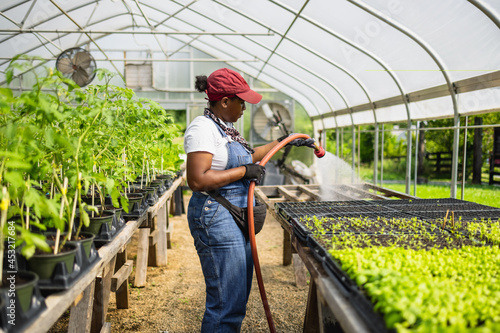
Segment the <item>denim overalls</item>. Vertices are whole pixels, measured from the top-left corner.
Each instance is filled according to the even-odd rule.
[[[206,308],[202,324],[201,332],[213,333],[218,332],[239,332],[246,313],[246,306],[251,288],[253,273],[253,264],[250,245],[228,211],[211,197],[199,192],[193,192],[188,208],[188,222],[200,260],[206,284]],[[247,207],[247,199],[249,184],[249,180],[240,180],[224,186],[217,190],[232,203],[240,207]],[[228,142],[228,161],[226,169],[234,168],[246,164],[252,163],[252,156],[239,142]],[[227,134],[217,125],[219,131],[223,137],[227,138]]]

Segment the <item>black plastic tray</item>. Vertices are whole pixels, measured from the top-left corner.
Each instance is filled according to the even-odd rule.
[[[76,281],[86,274],[100,259],[99,255],[96,249],[95,240],[91,247],[89,257],[87,258],[82,243],[76,243],[77,249],[73,265],[73,270],[70,274],[67,270],[66,266],[63,262],[59,262],[55,267],[51,279],[39,279],[38,283],[38,287],[43,295],[46,296],[56,292],[66,290],[72,287]],[[27,263],[25,258],[17,252],[17,259],[18,269],[23,270],[27,270]]]
[[[375,312],[373,303],[366,296],[355,282],[342,270],[340,266],[330,255],[325,248],[316,241],[313,237],[309,237],[308,241],[308,245],[316,259],[320,262],[333,283],[335,284],[344,297],[348,299],[351,305],[355,308],[358,313],[370,326],[372,332],[383,333],[392,332],[392,330],[387,329],[385,322],[381,314]]]
[[[7,307],[10,301],[8,294],[9,289],[0,290],[0,329],[4,332],[12,333],[23,332],[41,313],[47,309],[45,299],[42,295],[38,286],[39,285],[35,285],[33,291],[30,308],[25,312],[20,305],[20,302],[16,293],[15,298],[15,306],[14,313],[12,318],[10,311]],[[14,320],[15,325],[10,325],[9,320]]]

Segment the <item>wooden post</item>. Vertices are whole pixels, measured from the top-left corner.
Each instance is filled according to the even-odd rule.
[[[309,286],[309,291],[308,295],[306,311],[305,316],[303,330],[304,333],[313,333],[320,332],[319,329],[320,324],[319,323],[318,301],[317,296],[317,290],[315,281],[311,278]]]
[[[171,224],[169,219],[170,207],[171,198],[169,198],[166,203],[165,206],[166,221],[167,229],[166,235],[167,249],[171,249],[172,247],[171,239],[173,231],[173,225]]]
[[[157,229],[159,233],[158,236],[158,242],[156,246],[156,266],[167,266],[167,208],[167,204],[165,204],[158,210],[157,221]]]
[[[482,179],[481,178],[481,172],[483,161],[482,154],[482,150],[483,128],[474,128],[473,161],[473,171],[472,184],[481,184]],[[483,117],[475,117],[474,121],[474,125],[483,125]]]
[[[84,291],[82,299],[78,303],[71,306],[69,323],[68,328],[68,332],[75,333],[85,332],[85,333],[90,331],[92,315],[94,295],[95,280],[87,286]]]
[[[144,287],[146,283],[147,265],[148,258],[149,240],[150,228],[139,228],[138,246],[137,251],[136,271],[134,285],[136,287]]]
[[[118,287],[115,291],[116,295],[116,303],[117,309],[129,309],[129,298],[128,277],[132,268],[131,266],[129,271],[126,275],[126,279],[120,285],[118,282]],[[127,262],[127,251],[126,246],[122,251],[117,253],[114,273],[117,273]],[[130,264],[134,264],[131,262],[130,260]]]
[[[306,268],[300,257],[297,253],[293,253],[292,255],[293,259],[293,263],[295,276],[296,287],[303,287],[307,286],[307,279]]]
[[[116,260],[116,256],[114,256],[107,265],[104,266],[102,272],[96,278],[95,282],[94,299],[92,320],[91,327],[91,333],[99,333],[106,322],[107,308],[108,310],[110,291],[111,293],[111,279],[113,275]]]
[[[283,229],[283,265],[286,266],[290,265],[292,262],[292,251],[291,238],[290,234],[287,230]]]
[[[150,228],[151,226],[150,233],[150,234],[148,238],[148,261],[147,266],[151,266],[153,267],[157,266],[157,245],[159,233],[158,226],[158,216],[156,215],[150,219],[151,223]]]

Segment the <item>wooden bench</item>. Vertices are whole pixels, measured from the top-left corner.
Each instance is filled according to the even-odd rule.
[[[267,205],[268,211],[280,224],[283,229],[283,265],[290,265],[293,261],[296,286],[307,286],[306,273],[306,268],[310,276],[308,299],[304,324],[304,332],[351,332],[359,333],[372,331],[370,325],[360,315],[350,302],[344,296],[338,287],[331,279],[306,245],[300,242],[298,238],[293,235],[292,226],[281,216],[277,214],[274,208],[275,203],[280,202],[321,201],[320,186],[316,184],[310,185],[256,186],[255,195]],[[358,200],[362,199],[383,200],[392,198],[411,199],[415,197],[366,183],[352,184],[332,185],[328,190],[332,190],[346,200]]]
[[[170,246],[170,240],[173,227],[169,222],[169,214],[172,209],[172,197],[178,187],[185,183],[185,173],[175,180],[170,187],[159,199],[156,204],[148,209],[147,216],[147,220],[143,223],[139,229],[137,255],[136,270],[134,282],[134,287],[144,287],[146,284],[147,266],[159,267],[167,265],[167,250]]]
[[[282,202],[321,201],[320,185],[316,184],[305,184],[301,185],[261,186],[255,187],[255,196],[267,205],[267,210],[281,225],[283,229],[283,265],[289,265],[293,263],[294,267],[296,286],[305,286],[307,282],[304,265],[301,262],[296,250],[292,247],[291,242],[292,229],[289,223],[276,213],[274,207],[275,203]],[[404,199],[411,199],[416,197],[367,183],[362,183],[358,184],[343,184],[328,186],[329,193],[335,193],[336,197],[345,200],[360,200],[364,199],[381,200],[385,200],[393,198]]]
[[[124,227],[119,231],[113,240],[101,247],[98,251],[100,260],[82,276],[67,290],[53,294],[45,298],[46,308],[24,331],[30,333],[47,332],[66,310],[70,310],[68,332],[111,332],[111,324],[106,321],[110,292],[116,292],[116,304],[118,309],[125,309],[129,307],[129,287],[128,280],[133,268],[133,261],[127,257],[127,248],[135,232],[139,229],[139,248],[137,262],[138,272],[144,272],[143,279],[145,284],[146,278],[145,274],[148,262],[156,266],[165,266],[167,262],[166,249],[167,249],[168,211],[172,194],[185,180],[185,174],[176,180],[168,191],[163,195],[155,206],[149,208],[148,213],[136,220],[128,221]],[[139,228],[146,225],[146,228]]]

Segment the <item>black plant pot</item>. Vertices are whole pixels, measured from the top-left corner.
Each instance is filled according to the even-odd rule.
[[[127,193],[127,197],[129,205],[128,206],[128,212],[124,211],[123,215],[122,215],[125,221],[136,220],[142,217],[146,213],[149,206],[147,203],[144,203],[145,199],[144,195],[141,193]]]
[[[31,322],[37,318],[42,311],[46,309],[45,301],[38,288],[38,277],[35,273],[27,271],[17,271],[13,273],[4,270],[3,275],[3,286],[0,290],[0,328],[5,332],[22,332]]]

